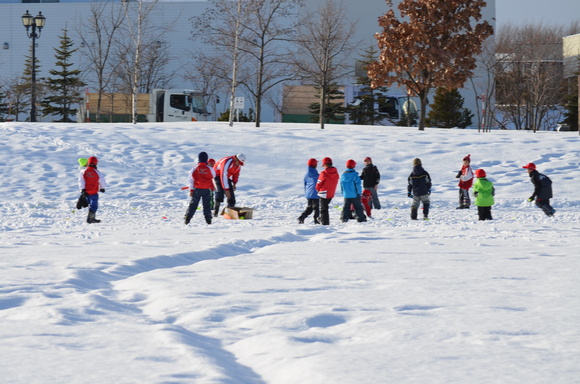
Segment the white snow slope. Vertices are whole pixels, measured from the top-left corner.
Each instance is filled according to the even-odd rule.
[[[180,124],[58,124],[2,123],[0,129],[0,383],[273,383],[330,384],[341,383],[580,383],[580,141],[577,133],[455,130],[382,127],[327,126],[323,131],[315,125],[265,124],[257,129],[250,124],[204,123]],[[365,156],[371,156],[382,174],[379,192],[383,206],[368,223],[340,222],[341,195],[334,198],[330,226],[297,223],[296,219],[306,205],[302,184],[307,158],[331,156],[342,173],[346,159],[356,159],[360,172]],[[182,222],[188,199],[183,187],[200,150],[216,159],[241,152],[248,156],[237,187],[238,205],[257,209],[252,220],[235,221],[218,218],[208,227],[199,210],[188,227]],[[466,154],[471,154],[473,169],[484,168],[497,191],[492,221],[478,222],[475,209],[456,210],[458,192],[456,174]],[[102,224],[86,224],[86,212],[73,209],[77,198],[77,158],[96,155],[109,184],[97,215]],[[406,184],[414,157],[420,157],[433,180],[431,221],[410,221]],[[549,219],[527,199],[534,189],[522,164],[533,162],[553,180],[555,216]]]

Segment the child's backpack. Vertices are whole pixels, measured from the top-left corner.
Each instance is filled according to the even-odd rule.
[[[542,187],[551,187],[552,183],[551,179],[547,176],[543,174],[540,173],[539,175],[540,185]]]

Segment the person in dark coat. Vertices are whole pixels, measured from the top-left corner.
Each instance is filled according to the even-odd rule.
[[[432,185],[431,178],[428,172],[422,167],[422,161],[418,158],[413,159],[413,170],[408,178],[408,197],[413,198],[413,202],[411,208],[411,220],[417,220],[417,215],[418,209],[421,203],[423,204],[423,215],[425,220],[428,220],[430,201],[429,197]]]
[[[369,157],[365,157],[364,162],[365,166],[362,171],[360,177],[363,183],[363,189],[367,190],[371,193],[372,199],[372,205],[376,210],[381,209],[381,205],[379,200],[377,191],[380,180],[380,174],[377,167],[372,163],[372,159]]]
[[[550,200],[553,196],[552,187],[552,182],[549,177],[538,172],[534,163],[530,163],[522,167],[523,168],[527,169],[529,175],[531,180],[534,185],[534,193],[527,201],[535,201],[536,206],[543,210],[544,213],[548,216],[553,216],[556,211],[550,204]]]

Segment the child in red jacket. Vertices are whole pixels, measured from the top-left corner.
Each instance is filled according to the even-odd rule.
[[[469,194],[469,190],[473,183],[473,174],[472,170],[470,166],[470,155],[468,155],[463,158],[463,164],[461,169],[458,173],[456,177],[460,179],[458,186],[459,186],[459,205],[456,209],[469,209],[471,202]]]
[[[336,188],[340,177],[337,170],[333,165],[332,159],[326,156],[322,161],[324,170],[319,175],[316,186],[316,189],[320,198],[320,221],[322,225],[329,225],[329,205],[335,194]]]
[[[189,177],[189,194],[191,199],[184,218],[186,226],[187,225],[196,211],[200,200],[202,201],[204,216],[207,224],[211,224],[212,220],[211,204],[215,187],[215,181],[214,179],[216,174],[213,168],[208,165],[208,156],[206,152],[200,152],[198,156],[198,165],[191,170]]]

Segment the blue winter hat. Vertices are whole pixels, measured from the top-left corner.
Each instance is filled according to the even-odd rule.
[[[207,163],[208,159],[208,154],[205,152],[200,152],[198,156],[198,162],[203,163]]]

